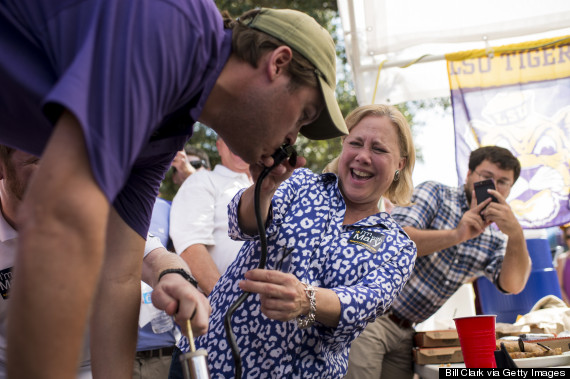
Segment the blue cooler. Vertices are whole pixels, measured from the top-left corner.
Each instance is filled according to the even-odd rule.
[[[556,271],[553,266],[549,243],[547,239],[527,239],[526,241],[532,263],[532,270],[528,281],[524,289],[521,293],[514,295],[501,293],[487,278],[483,277],[478,278],[475,282],[476,301],[478,304],[477,314],[497,314],[496,322],[514,323],[519,315],[523,315],[529,312],[536,302],[545,296],[552,295],[562,298],[560,286],[558,280]]]

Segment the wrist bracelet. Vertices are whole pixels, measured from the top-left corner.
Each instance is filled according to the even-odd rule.
[[[198,283],[196,279],[190,274],[185,270],[181,268],[178,268],[174,269],[166,269],[162,271],[159,275],[158,280],[159,282],[164,275],[172,273],[176,273],[180,275],[190,283],[197,288],[198,287]]]
[[[317,289],[311,285],[303,282],[302,283],[305,287],[305,292],[310,304],[310,308],[308,314],[304,316],[299,316],[296,318],[297,324],[300,329],[304,329],[309,327],[313,325],[315,321],[316,313],[316,295]]]

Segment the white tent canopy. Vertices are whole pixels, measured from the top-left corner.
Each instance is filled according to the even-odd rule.
[[[398,103],[406,101],[450,95],[446,64],[442,54],[474,49],[486,49],[507,44],[530,41],[570,34],[570,0],[480,0],[473,2],[458,0],[337,0],[340,14],[348,58],[353,74],[359,104],[371,104],[376,87],[375,103]],[[399,67],[425,56],[421,61],[407,68]],[[377,87],[376,85],[379,65],[384,62]]]

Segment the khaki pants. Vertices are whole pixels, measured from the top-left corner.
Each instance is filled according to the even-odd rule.
[[[413,375],[413,362],[412,358],[413,338],[415,332],[413,328],[400,328],[385,315],[381,315],[374,322],[369,324],[359,337],[353,342],[350,348],[348,370],[345,378],[352,379],[411,379]]]
[[[135,358],[133,368],[133,379],[167,379],[169,374],[172,357],[170,355],[166,356],[147,358]]]

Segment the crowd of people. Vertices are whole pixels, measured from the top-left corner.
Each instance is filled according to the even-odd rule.
[[[0,304],[0,378],[183,378],[180,358],[193,344],[206,350],[212,377],[231,377],[243,371],[245,377],[348,378],[411,378],[414,325],[432,316],[463,283],[483,274],[503,293],[518,293],[524,288],[532,267],[522,230],[506,199],[520,172],[520,162],[506,149],[490,145],[472,151],[464,185],[454,188],[432,181],[413,186],[415,147],[407,119],[392,105],[357,106],[345,119],[335,99],[336,55],[333,39],[314,19],[299,11],[265,8],[252,10],[236,19],[222,15],[211,0],[179,1],[24,0],[0,3],[0,74],[0,206],[0,266],[3,292]],[[342,138],[342,152],[319,174],[306,169],[303,154],[276,163],[273,152],[284,144],[294,145],[299,132],[311,139]],[[149,228],[161,181],[171,166],[177,190],[167,218],[169,241],[160,241]],[[152,288],[152,307],[171,316],[178,325],[158,336],[142,316],[141,280]],[[212,128],[218,135],[216,145],[221,163],[212,168],[207,154],[187,144],[196,120]],[[487,179],[494,181],[493,198],[477,204],[473,183]]]

